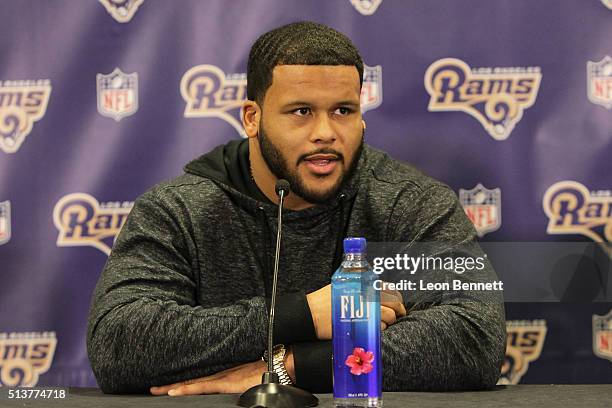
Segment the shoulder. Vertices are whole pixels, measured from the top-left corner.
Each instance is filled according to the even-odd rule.
[[[367,165],[361,179],[361,185],[370,194],[375,193],[382,198],[387,197],[396,197],[399,195],[416,197],[423,196],[444,196],[450,198],[455,197],[454,193],[446,184],[427,175],[410,164],[402,161],[391,158],[387,153],[366,145],[364,148],[364,153]]]
[[[385,153],[368,147],[367,154],[367,175],[362,174],[362,181],[359,190],[360,202],[367,211],[382,214],[385,218],[379,217],[378,222],[387,227],[386,238],[391,241],[434,240],[452,240],[459,242],[470,239],[473,235],[473,228],[462,210],[455,192],[444,183],[426,175],[411,165],[391,158]]]
[[[205,208],[209,207],[211,203],[219,201],[220,197],[225,196],[222,189],[213,181],[207,178],[191,174],[184,174],[178,177],[161,182],[148,190],[144,193],[136,200],[135,207],[145,208],[158,207],[170,213],[180,212],[196,208]]]
[[[172,179],[163,181],[157,184],[152,187],[141,196],[144,198],[158,200],[166,200],[172,198],[181,198],[185,199],[190,198],[206,196],[208,194],[213,194],[221,192],[221,188],[214,182],[211,179],[191,174],[184,174]]]

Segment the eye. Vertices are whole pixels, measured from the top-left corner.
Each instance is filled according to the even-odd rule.
[[[295,114],[299,116],[305,116],[309,114],[310,114],[311,111],[310,108],[306,107],[302,107],[297,109],[296,109],[292,112]]]
[[[352,113],[352,109],[345,107],[338,107],[334,112],[334,114],[345,116],[351,113]]]

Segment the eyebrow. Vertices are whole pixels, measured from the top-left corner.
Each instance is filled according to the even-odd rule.
[[[283,109],[288,109],[293,107],[298,108],[296,107],[307,106],[311,106],[313,105],[309,102],[303,101],[294,101],[283,105]],[[345,101],[340,101],[336,103],[333,104],[336,106],[347,106],[355,108],[359,108],[360,104],[351,100],[343,100]]]

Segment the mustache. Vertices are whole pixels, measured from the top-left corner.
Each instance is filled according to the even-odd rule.
[[[306,153],[302,155],[298,158],[297,163],[298,165],[302,162],[306,160],[307,157],[317,154],[329,154],[334,155],[336,156],[338,161],[344,162],[344,155],[336,150],[329,148],[321,148]]]

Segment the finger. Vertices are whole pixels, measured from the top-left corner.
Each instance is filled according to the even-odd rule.
[[[382,302],[381,305],[382,306],[392,309],[398,318],[401,317],[406,316],[407,313],[405,307],[403,303],[395,302]]]
[[[387,326],[392,325],[396,320],[396,315],[394,310],[390,308],[383,306],[381,308],[381,321],[385,323],[386,323]]]
[[[165,395],[169,392],[168,391],[172,389],[180,386],[184,384],[181,381],[180,383],[168,384],[169,385],[159,386],[155,386],[150,388],[150,391],[152,395]]]
[[[385,322],[381,321],[381,331],[382,331],[386,330],[388,326],[387,325]]]
[[[196,395],[201,394],[214,394],[220,392],[215,388],[216,380],[210,380],[208,381],[201,381],[196,383],[188,384],[181,385],[168,391],[168,395],[171,396]]]
[[[381,296],[381,305],[394,309],[398,317],[406,316],[406,311],[405,307],[403,303],[403,298],[400,292],[395,290],[394,291],[384,290]]]
[[[154,386],[150,388],[151,395],[166,395],[171,389],[179,387],[185,385],[191,384],[205,380],[210,377],[200,377],[202,378],[197,378],[175,383],[162,386]]]

